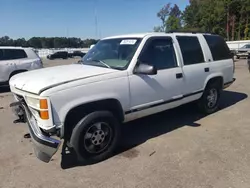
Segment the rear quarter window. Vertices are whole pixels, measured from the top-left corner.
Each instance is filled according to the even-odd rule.
[[[229,59],[233,58],[231,56],[231,54],[229,48],[225,41],[222,37],[214,35],[204,35],[204,37],[209,47],[212,54],[213,60],[215,61]]]

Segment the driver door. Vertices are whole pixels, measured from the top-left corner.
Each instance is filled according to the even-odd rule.
[[[175,46],[171,37],[151,37],[146,43],[141,53],[138,58],[140,63],[152,65],[157,69],[157,74],[153,75],[139,74],[133,74],[129,76],[131,99],[131,108],[127,115],[130,115],[129,119],[133,119],[144,116],[171,108],[172,108],[181,104],[182,94],[182,88],[184,83],[183,78],[183,74],[182,69],[177,61],[176,55],[176,51]]]

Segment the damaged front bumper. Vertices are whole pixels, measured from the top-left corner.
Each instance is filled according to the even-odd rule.
[[[16,115],[20,118],[24,119],[25,122],[27,122],[34,147],[34,151],[38,159],[42,161],[47,163],[51,160],[52,156],[56,153],[61,143],[59,140],[52,138],[44,133],[42,131],[38,125],[37,124],[36,120],[28,108],[23,102],[19,101],[20,102],[15,102],[9,105],[11,106],[15,114]]]

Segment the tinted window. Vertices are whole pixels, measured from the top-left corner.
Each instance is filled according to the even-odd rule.
[[[205,62],[204,59],[203,53],[201,47],[201,46],[197,37],[185,36],[177,36],[177,39],[179,43],[181,50],[183,58],[184,64],[185,65],[189,65],[194,64],[201,63]]]
[[[25,50],[17,49],[4,49],[3,52],[3,60],[9,60],[18,59],[27,58],[27,56],[25,52],[23,51]]]
[[[0,49],[0,60],[3,60],[3,51],[4,50]]]
[[[139,58],[141,62],[152,65],[154,65],[158,70],[163,69],[172,68],[177,66],[175,53],[173,45],[172,40],[171,38],[164,38],[159,39],[153,39],[146,44],[145,48]]]
[[[217,60],[230,59],[231,57],[230,51],[226,43],[222,37],[213,35],[204,35],[205,38],[207,42],[213,57],[214,62],[215,61]]]

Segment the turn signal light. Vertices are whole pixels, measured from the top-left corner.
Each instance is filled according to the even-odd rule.
[[[46,99],[40,99],[40,109],[48,109],[48,104]]]
[[[49,118],[49,112],[47,111],[40,111],[40,115],[41,119],[46,120],[50,119]]]

